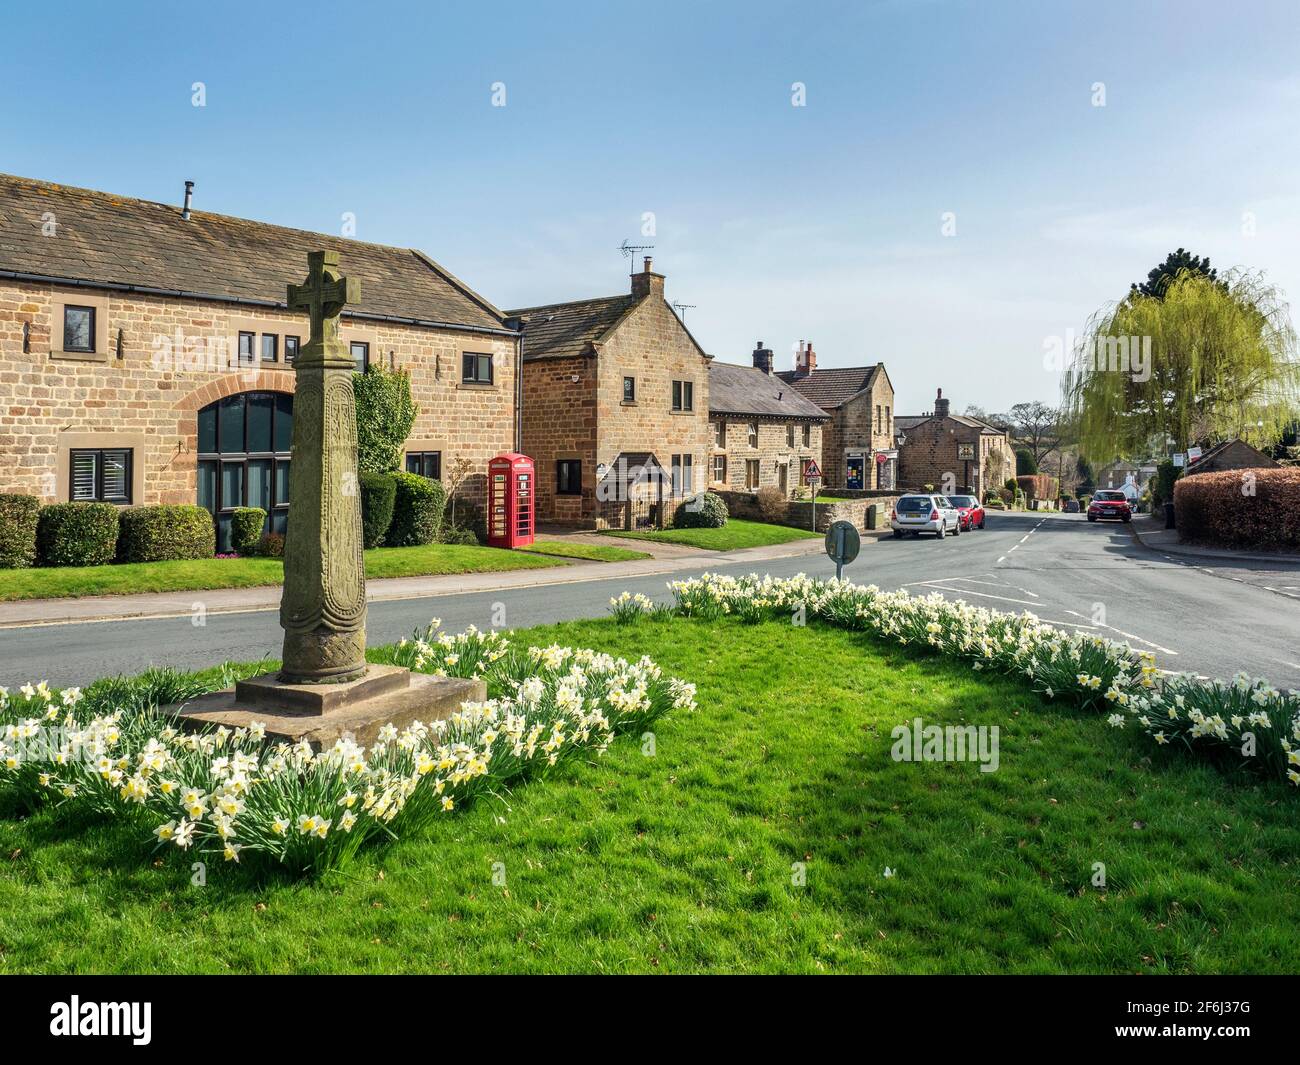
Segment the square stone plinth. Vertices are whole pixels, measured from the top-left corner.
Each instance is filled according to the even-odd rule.
[[[235,687],[163,708],[176,716],[183,727],[246,727],[258,721],[266,726],[267,738],[296,742],[305,739],[318,749],[329,747],[338,739],[347,737],[366,747],[375,743],[380,727],[390,722],[400,730],[416,720],[427,722],[448,718],[463,702],[485,700],[487,688],[482,680],[434,677],[387,665],[370,665],[365,676],[352,681],[334,684],[283,684],[273,672],[238,682]]]

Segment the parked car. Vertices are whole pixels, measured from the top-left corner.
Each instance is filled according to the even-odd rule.
[[[947,497],[949,501],[958,511],[960,522],[960,531],[967,531],[984,528],[986,516],[984,509],[976,497],[968,495],[954,495]]]
[[[949,532],[959,536],[961,529],[961,519],[958,511],[947,498],[941,495],[908,493],[900,497],[891,513],[891,527],[895,538],[902,538],[906,532],[917,538],[922,532],[935,534],[936,538],[941,539]]]
[[[1121,490],[1098,490],[1093,496],[1087,511],[1087,521],[1092,522],[1102,519],[1114,519],[1129,523],[1132,517],[1132,509],[1127,495]]]

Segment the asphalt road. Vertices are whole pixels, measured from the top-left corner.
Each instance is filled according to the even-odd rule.
[[[924,594],[932,591],[995,609],[1029,611],[1054,624],[1100,633],[1155,652],[1161,668],[1228,678],[1242,668],[1283,688],[1300,688],[1300,567],[1282,569],[1271,563],[1214,563],[1167,555],[1142,547],[1125,527],[1113,524],[1090,525],[1079,516],[992,515],[985,530],[944,539],[865,541],[860,557],[845,573],[856,582]],[[84,684],[100,676],[139,671],[154,663],[192,670],[229,660],[248,661],[279,652],[281,635],[276,611],[210,615],[202,628],[187,618],[86,623],[0,630],[0,683],[9,687],[44,678],[57,685]],[[564,619],[606,616],[609,597],[626,589],[668,600],[666,581],[705,571],[744,573],[756,568],[702,558],[698,569],[650,577],[604,579],[502,591],[372,603],[367,633],[371,644],[396,641],[437,616],[451,632],[469,626],[518,628]],[[833,575],[833,564],[819,555],[770,561],[760,568],[774,575]]]

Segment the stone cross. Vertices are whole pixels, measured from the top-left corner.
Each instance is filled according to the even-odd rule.
[[[311,313],[310,338],[293,362],[295,377],[290,494],[280,618],[284,632],[282,682],[302,684],[338,682],[360,678],[365,672],[365,627],[366,607],[360,499],[358,483],[355,403],[352,383],[353,361],[337,330],[342,307],[360,301],[360,281],[341,276],[337,251],[313,251],[308,254],[309,272],[304,284],[287,286],[289,308]]]

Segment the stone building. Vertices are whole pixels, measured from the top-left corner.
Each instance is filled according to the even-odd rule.
[[[756,492],[761,487],[776,487],[789,498],[805,483],[805,472],[810,461],[822,464],[823,430],[830,416],[773,372],[773,352],[759,341],[752,355],[752,367],[714,361],[709,365],[709,410],[711,421],[708,479],[710,489]]]
[[[894,422],[894,390],[883,363],[862,367],[818,369],[812,342],[799,342],[794,371],[781,371],[778,375],[828,415],[829,419],[824,428],[821,461],[825,487],[829,489],[894,489],[898,479],[898,454]]]
[[[667,523],[675,502],[703,488],[709,443],[709,358],[664,298],[664,276],[653,272],[651,258],[645,258],[643,271],[632,274],[629,294],[513,310],[508,320],[522,329],[522,450],[535,460],[537,472],[537,521],[579,526],[628,528]]]
[[[341,331],[360,367],[375,363],[408,369],[420,413],[406,446],[405,467],[436,479],[452,460],[468,459],[476,470],[460,496],[472,507],[482,507],[487,459],[515,447],[518,337],[492,305],[424,254],[190,209],[188,189],[183,207],[0,175],[0,491],[34,494],[46,501],[99,500],[121,504],[200,503],[215,513],[223,549],[229,545],[229,513],[239,505],[261,506],[269,512],[267,528],[283,532],[287,519],[295,351],[309,338],[307,316],[286,310],[286,284],[304,277],[309,249],[337,250],[345,274],[361,280],[362,303],[344,311]]]
[[[938,491],[969,492],[983,498],[987,491],[998,488],[1015,473],[1014,452],[1007,432],[979,419],[950,413],[950,403],[938,389],[933,412],[917,416],[907,416],[896,419],[904,439],[900,447],[900,486],[906,490],[922,490],[926,484],[933,484]]]

